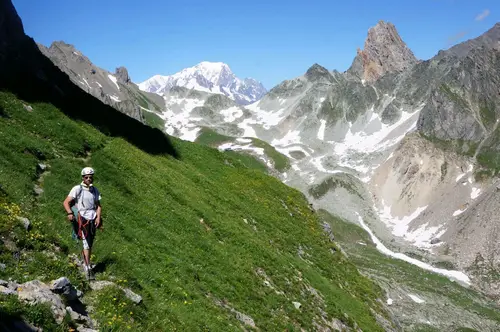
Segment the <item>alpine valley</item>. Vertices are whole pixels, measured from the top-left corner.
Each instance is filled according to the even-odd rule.
[[[379,303],[387,312],[387,318],[376,320],[386,331],[499,331],[500,320],[500,185],[497,181],[500,170],[500,25],[495,25],[481,36],[441,51],[430,60],[417,59],[390,22],[380,21],[368,31],[363,49],[359,49],[349,69],[342,73],[314,64],[301,76],[281,83],[268,91],[256,79],[238,79],[226,63],[203,62],[169,76],[157,75],[141,83],[133,83],[124,66],[110,73],[94,65],[79,51],[69,44],[58,42],[49,47],[38,45],[39,49],[80,88],[121,112],[177,138],[214,148],[242,159],[253,156],[264,171],[303,194],[322,223],[322,229],[361,273],[383,288],[385,298]],[[309,247],[302,245],[296,254],[309,266],[316,266]],[[318,331],[350,330],[339,325],[313,326]],[[291,217],[297,214],[281,202]]]

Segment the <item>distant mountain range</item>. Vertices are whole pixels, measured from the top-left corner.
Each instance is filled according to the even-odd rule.
[[[138,85],[141,90],[158,94],[163,95],[174,87],[183,87],[200,91],[225,95],[240,105],[247,105],[259,100],[267,91],[261,83],[251,78],[241,79],[235,76],[227,64],[220,62],[202,62],[193,67],[187,68],[175,74],[167,76],[156,75],[143,82]]]

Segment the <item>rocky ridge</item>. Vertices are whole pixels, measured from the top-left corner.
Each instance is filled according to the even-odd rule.
[[[115,73],[110,73],[92,63],[89,58],[84,55],[72,45],[61,41],[57,41],[52,43],[48,48],[40,44],[38,46],[42,52],[47,57],[64,72],[66,73],[75,84],[88,93],[105,103],[141,122],[145,122],[144,116],[144,112],[160,112],[164,110],[164,103],[161,97],[157,95],[139,90],[138,86],[132,82],[127,70],[125,67],[117,67]]]

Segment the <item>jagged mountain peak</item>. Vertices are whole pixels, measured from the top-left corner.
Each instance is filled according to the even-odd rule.
[[[316,63],[315,63],[306,71],[305,76],[308,80],[312,82],[323,81],[331,82],[333,81],[333,77],[331,73],[324,67]]]
[[[243,79],[237,78],[228,65],[222,62],[215,62],[203,61],[192,67],[186,68],[172,75],[166,76],[160,75],[156,75],[143,82],[138,84],[141,90],[155,93],[163,95],[175,86],[179,86],[202,91],[213,93],[223,94],[234,100],[239,104],[246,105],[254,102],[260,99],[267,91],[261,83],[254,79],[249,78]]]
[[[53,41],[50,46],[49,48],[56,47],[63,47],[72,49],[76,50],[75,46],[72,44],[67,43],[64,41],[61,40],[57,41]]]
[[[359,78],[367,82],[373,82],[385,74],[390,72],[407,70],[419,61],[407,46],[400,36],[394,24],[380,20],[375,26],[370,28],[365,42],[363,50],[358,49],[357,55],[348,71],[349,74]]]

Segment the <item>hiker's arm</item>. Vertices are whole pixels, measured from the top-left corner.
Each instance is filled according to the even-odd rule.
[[[97,216],[96,217],[96,227],[99,227],[101,222],[101,214],[102,208],[100,202],[96,203],[98,204],[96,212]]]
[[[70,222],[73,218],[74,217],[70,205],[72,203],[73,199],[73,197],[69,196],[67,196],[63,203],[64,208],[66,212],[68,215],[68,219]]]

